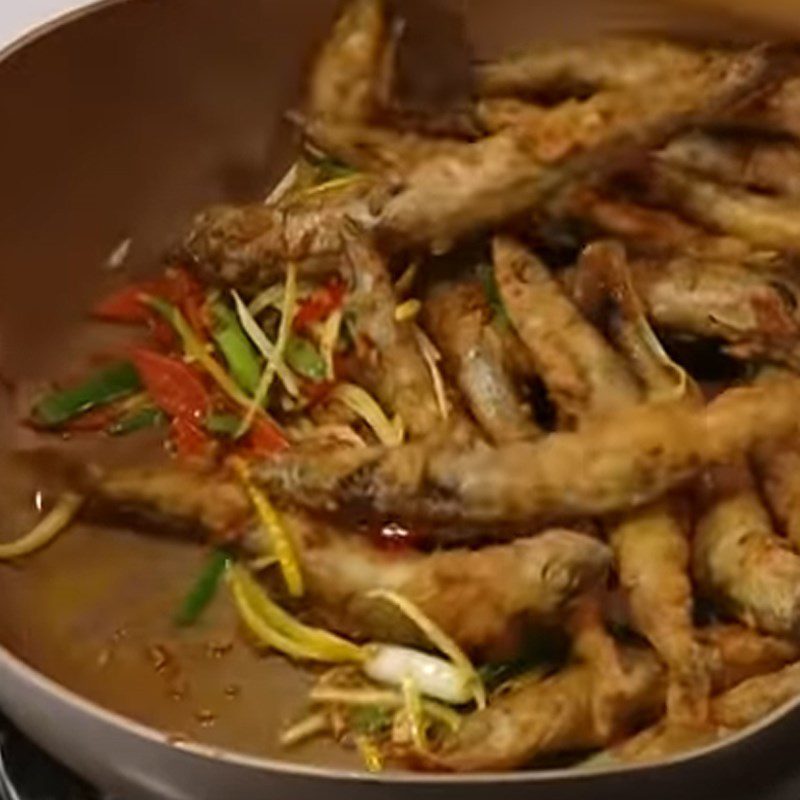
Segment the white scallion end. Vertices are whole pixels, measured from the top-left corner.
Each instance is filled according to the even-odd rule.
[[[421,694],[451,704],[458,705],[467,703],[474,697],[469,677],[447,660],[406,647],[393,645],[375,645],[369,647],[369,655],[363,665],[363,670],[368,677],[380,683],[402,688],[405,680],[410,678]]]

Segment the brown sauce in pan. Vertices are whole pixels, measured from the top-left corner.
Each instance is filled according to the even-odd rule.
[[[107,528],[74,525],[51,546],[30,558],[0,566],[0,642],[27,663],[69,689],[105,707],[162,731],[172,741],[192,740],[212,745],[307,763],[357,764],[357,757],[331,742],[321,742],[288,751],[281,748],[277,739],[285,725],[307,712],[305,693],[312,676],[278,657],[257,652],[240,633],[233,608],[224,589],[196,626],[178,631],[170,620],[201,569],[207,552],[201,545]],[[54,487],[41,465],[11,452],[47,446],[78,460],[134,464],[165,459],[158,434],[111,440],[95,434],[77,434],[67,440],[37,434],[17,423],[26,387],[16,385],[14,393],[3,393],[0,421],[0,496],[1,540],[13,539],[30,528],[36,518],[36,505]],[[115,342],[99,340],[97,325],[78,325],[69,342],[60,341],[64,358],[55,374],[69,376],[69,364],[81,365],[91,353]]]

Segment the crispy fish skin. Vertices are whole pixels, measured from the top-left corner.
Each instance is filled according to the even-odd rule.
[[[657,190],[668,202],[673,203],[684,213],[706,226],[724,233],[739,237],[757,247],[795,251],[800,249],[800,203],[795,197],[769,197],[734,187],[725,186],[671,167],[660,166],[656,180]]]
[[[647,310],[635,286],[632,271],[623,246],[618,241],[595,241],[582,251],[572,283],[572,296],[585,315],[593,321],[598,319],[604,324],[611,339],[625,357],[643,386],[646,399],[651,402],[680,399],[696,401],[700,399],[699,390],[687,373],[670,358],[653,330],[647,317]]]
[[[689,223],[668,210],[639,204],[623,197],[617,197],[592,187],[579,187],[570,194],[564,211],[575,217],[587,220],[601,232],[622,241],[629,252],[638,256],[681,255],[735,261],[742,261],[753,255],[751,247],[737,238],[717,236],[695,225]]]
[[[548,110],[540,105],[514,98],[502,97],[482,98],[476,105],[476,117],[484,129],[492,135],[510,127],[521,127],[531,130],[541,124]]]
[[[317,192],[300,197],[285,205],[256,204],[241,206],[222,205],[208,209],[197,216],[182,246],[182,254],[210,283],[227,285],[243,291],[254,291],[284,279],[287,261],[296,262],[299,274],[312,278],[318,278],[336,271],[343,251],[342,230],[347,220],[356,219],[363,210],[364,198],[374,184],[369,178],[359,176],[348,184],[335,190]]]
[[[477,281],[463,281],[438,287],[428,295],[423,306],[423,323],[444,357],[446,370],[454,379],[478,423],[496,444],[537,437],[541,433],[519,392],[504,356],[504,341],[492,325],[493,312],[489,306],[483,289]]]
[[[496,281],[505,307],[521,339],[531,354],[534,362],[556,406],[571,421],[605,413],[630,406],[641,397],[639,386],[624,361],[582,315],[544,265],[526,248],[509,237],[498,236],[493,239],[493,257]]]
[[[703,69],[708,59],[716,57],[713,51],[701,51],[668,41],[630,37],[607,37],[584,41],[541,43],[520,54],[484,64],[478,68],[476,78],[478,91],[485,95],[527,95],[553,87],[578,88],[631,88],[653,83],[660,79],[675,79],[676,74]]]
[[[385,66],[386,50],[391,45],[383,0],[349,0],[317,57],[312,69],[308,94],[308,108],[313,115],[356,122],[366,121],[374,114],[382,89],[381,83]]]
[[[397,180],[430,158],[457,153],[468,145],[463,140],[426,136],[417,133],[387,128],[315,117],[302,120],[302,130],[305,137],[322,151],[353,168],[386,176],[390,179]]]
[[[693,723],[707,718],[710,687],[704,654],[698,644],[692,620],[693,605],[692,588],[688,576],[690,549],[686,531],[680,520],[665,503],[661,502],[632,513],[610,528],[609,535],[618,568],[620,583],[628,594],[633,624],[650,642],[669,669],[669,685],[667,701],[669,719]]]
[[[778,85],[775,89],[757,102],[748,107],[741,115],[745,122],[759,126],[766,125],[769,130],[775,130],[796,136],[800,136],[800,77],[790,75]]]
[[[375,213],[375,226],[383,241],[390,247],[429,247],[436,251],[446,250],[456,241],[523,213],[577,178],[590,173],[595,176],[618,165],[621,157],[629,156],[632,151],[655,146],[696,119],[697,115],[712,114],[762,88],[776,67],[772,53],[753,51],[732,58],[712,59],[705,68],[687,74],[683,80],[649,88],[645,98],[634,92],[619,92],[593,98],[585,108],[579,103],[568,103],[554,109],[539,126],[509,128],[466,147],[459,158],[446,156],[431,159],[410,172],[404,183]]]
[[[681,727],[662,723],[643,732],[618,748],[612,755],[621,760],[642,762],[658,760],[672,753],[702,746],[755,723],[794,699],[800,694],[800,663],[793,663],[775,672],[751,677],[713,699],[711,705],[710,723],[704,727]]]
[[[631,726],[657,714],[663,709],[667,687],[662,667],[652,651],[626,647],[623,651],[626,669],[613,726],[605,731],[599,726],[592,698],[597,676],[587,664],[573,664],[547,679],[523,685],[492,701],[486,709],[470,715],[455,734],[447,739],[426,765],[430,768],[467,772],[508,770],[529,764],[535,758],[561,752],[604,747],[630,731]],[[797,656],[797,647],[732,626],[715,627],[700,632],[709,643],[708,649],[715,691],[724,691],[739,682],[778,668]]]
[[[650,318],[657,327],[666,331],[723,339],[727,352],[736,357],[745,359],[764,357],[792,365],[800,363],[798,348],[800,341],[800,286],[788,270],[754,269],[735,261],[721,261],[678,256],[667,260],[638,260],[633,267],[633,276],[636,287],[646,306]]]
[[[620,512],[646,504],[697,476],[704,469],[751,450],[756,444],[792,434],[797,428],[796,409],[800,394],[800,381],[788,378],[768,387],[749,386],[726,390],[703,409],[691,409],[680,403],[646,404],[587,423],[577,431],[551,433],[534,442],[515,443],[492,449],[478,446],[428,447],[416,443],[385,452],[379,449],[356,453],[350,462],[330,464],[328,460],[286,455],[262,462],[255,467],[259,479],[274,492],[302,505],[333,511],[357,508],[363,513],[400,519],[499,525],[518,522],[527,526],[548,521]]]
[[[620,583],[627,594],[632,620],[636,629],[648,639],[669,669],[668,714],[671,719],[695,722],[705,720],[708,710],[709,680],[702,652],[695,638],[691,584],[688,576],[689,546],[684,522],[669,501],[661,501],[610,520],[606,527],[615,556]],[[585,306],[595,311],[604,306],[612,337],[639,375],[649,402],[688,399],[693,396],[691,381],[667,356],[649,326],[644,310],[633,286],[624,250],[618,242],[598,241],[586,248],[579,261],[577,285]],[[617,399],[617,404],[631,405],[639,401],[641,394],[637,391]],[[607,383],[597,385],[598,395],[606,391]]]
[[[310,614],[341,631],[363,638],[416,642],[419,633],[406,627],[380,603],[365,597],[373,589],[391,589],[410,599],[467,650],[513,657],[527,624],[553,624],[560,620],[573,597],[604,581],[612,562],[609,547],[592,537],[565,529],[553,529],[515,542],[473,550],[457,549],[428,553],[406,550],[389,553],[364,536],[349,533],[299,511],[285,509],[280,513],[295,542],[306,584]],[[137,469],[112,472],[97,478],[90,490],[89,515],[94,520],[124,521],[162,535],[169,533],[221,540],[233,534],[245,551],[252,546],[247,531],[253,526],[251,505],[241,485],[218,475],[166,466],[155,470]]]
[[[361,373],[385,407],[393,409],[400,417],[412,437],[422,436],[430,432],[442,422],[431,377],[414,334],[411,321],[399,322],[395,319],[396,297],[386,262],[367,238],[356,229],[349,226],[343,229],[344,254],[353,288],[346,304],[352,318],[357,340],[357,349]]]
[[[788,440],[766,443],[756,448],[754,461],[760,485],[770,509],[782,531],[796,549],[800,549],[800,439],[794,437]]]
[[[700,131],[696,131],[673,140],[660,154],[659,158],[669,165],[700,174],[707,178],[721,183],[793,197],[800,195],[800,149],[795,142],[736,138],[731,136],[723,137]]]
[[[717,724],[725,728],[734,730],[742,728],[759,720],[800,694],[800,663],[795,663],[775,673],[754,677],[716,698],[712,706],[713,717]]]
[[[526,212],[582,176],[610,170],[635,151],[655,146],[687,125],[699,114],[712,114],[762,88],[777,66],[769,53],[750,52],[710,68],[644,98],[625,97],[610,104],[611,119],[598,121],[597,109],[555,109],[543,131],[533,136],[530,130],[511,128],[443,155],[427,159],[408,172],[400,185],[378,179],[354,181],[332,201],[328,193],[312,202],[306,198],[283,208],[217,208],[199,215],[185,243],[184,252],[210,279],[238,286],[276,280],[286,260],[296,261],[301,270],[316,274],[331,268],[331,258],[341,253],[335,236],[346,218],[353,218],[376,230],[382,247],[392,251],[420,248],[446,252],[455,242]]]
[[[697,522],[693,548],[693,572],[700,588],[743,622],[765,632],[792,637],[800,632],[800,557],[790,550],[787,543],[774,533],[769,515],[753,486],[749,470],[743,462],[731,467],[719,468],[712,474],[710,488],[704,509]]]
[[[486,709],[472,714],[430,759],[428,767],[457,772],[506,771],[528,764],[536,757],[559,752],[598,748],[627,732],[634,719],[656,714],[663,701],[664,677],[657,659],[649,651],[629,649],[623,652],[625,679],[617,698],[611,725],[597,721],[593,696],[599,676],[592,666],[578,663],[568,666],[551,677],[525,685],[494,699]]]
[[[389,554],[358,536],[348,535],[333,529],[320,536],[320,522],[306,519],[306,526],[317,526],[317,534],[303,535],[300,555],[312,610],[334,628],[361,637],[417,642],[418,634],[408,630],[383,605],[364,597],[372,589],[391,589],[411,600],[467,651],[497,657],[514,657],[528,624],[551,624],[561,621],[572,598],[605,580],[612,559],[608,547],[596,539],[564,529],[553,529],[515,542],[472,550],[462,549],[444,550],[427,554],[411,550]],[[293,531],[301,530],[302,518],[291,516]]]
[[[82,513],[94,520],[116,522],[157,533],[167,532],[192,538],[226,539],[230,536],[238,536],[249,523],[252,515],[252,509],[246,495],[236,482],[221,480],[213,473],[164,466],[155,468],[137,468],[119,469],[94,476],[79,488],[87,493],[88,501]]]

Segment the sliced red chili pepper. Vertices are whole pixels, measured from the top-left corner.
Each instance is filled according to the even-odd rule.
[[[162,295],[168,288],[168,283],[165,277],[151,280],[139,282],[125,287],[105,298],[95,305],[92,311],[93,316],[104,321],[130,323],[145,323],[151,318],[152,312],[142,301],[143,296],[150,295]]]
[[[175,341],[172,335],[167,339],[162,328],[169,329],[143,300],[148,296],[158,296],[178,306],[187,318],[193,329],[199,334],[204,334],[207,329],[204,311],[205,297],[202,287],[187,270],[181,267],[172,267],[160,278],[139,282],[123,288],[100,301],[93,309],[93,316],[104,321],[126,323],[147,323],[154,331],[158,344],[171,344]]]
[[[328,397],[333,389],[336,385],[336,381],[323,381],[317,382],[304,379],[301,383],[301,390],[303,395],[307,398],[312,406],[323,401]]]
[[[245,439],[245,449],[254,455],[269,455],[286,450],[289,446],[289,442],[279,428],[266,419],[255,418]]]
[[[179,359],[143,348],[136,348],[132,354],[132,360],[148,393],[155,404],[170,416],[199,421],[204,419],[210,409],[210,397],[203,383],[193,369]]]
[[[147,325],[154,344],[159,348],[165,350],[171,350],[176,346],[178,339],[177,335],[174,330],[164,318],[156,312],[149,308],[147,320]]]
[[[178,457],[184,460],[203,458],[211,454],[212,440],[191,418],[180,416],[172,418],[170,425],[171,440],[174,445]]]
[[[331,313],[342,305],[345,294],[345,284],[338,278],[332,278],[323,286],[317,288],[309,296],[299,303],[293,322],[294,331],[301,332],[314,323],[327,318]]]
[[[206,297],[202,287],[189,271],[182,267],[173,267],[168,270],[167,275],[169,287],[163,297],[178,306],[195,332],[204,336],[208,328],[208,322],[205,312]]]

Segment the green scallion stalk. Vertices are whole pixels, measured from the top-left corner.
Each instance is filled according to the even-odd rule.
[[[215,550],[183,601],[174,618],[175,624],[180,627],[187,627],[195,624],[203,612],[213,599],[216,593],[223,575],[230,561],[229,555],[223,550]]]
[[[212,307],[214,322],[212,334],[230,372],[240,387],[250,394],[254,393],[258,385],[261,373],[261,363],[257,352],[242,328],[235,313],[221,302],[217,301]]]
[[[313,381],[323,381],[327,375],[327,366],[323,357],[309,340],[299,336],[293,335],[288,338],[284,355],[286,362],[296,373]]]
[[[33,407],[32,416],[34,423],[43,427],[55,428],[95,408],[104,406],[142,390],[142,385],[137,371],[129,361],[116,363],[96,373],[77,386],[52,392],[39,400]]]

